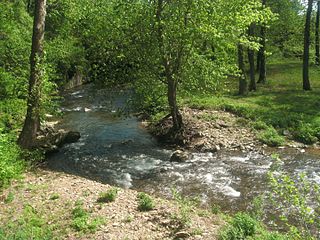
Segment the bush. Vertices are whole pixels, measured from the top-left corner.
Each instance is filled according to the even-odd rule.
[[[284,137],[280,136],[276,130],[272,127],[268,127],[268,128],[262,131],[258,134],[258,138],[261,142],[266,144],[269,146],[274,147],[283,145],[285,142],[285,141]]]
[[[155,205],[153,200],[148,194],[141,192],[142,193],[138,193],[137,197],[138,201],[138,209],[141,211],[149,211],[154,209]]]
[[[97,201],[98,202],[102,203],[111,202],[115,201],[116,198],[118,193],[118,189],[116,188],[112,188],[107,191],[108,192],[103,192],[99,194],[99,197]]]

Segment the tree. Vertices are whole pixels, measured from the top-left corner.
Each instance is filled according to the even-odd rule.
[[[23,128],[18,140],[19,145],[24,148],[30,148],[34,147],[37,133],[40,127],[40,107],[41,87],[43,72],[42,66],[44,54],[43,47],[45,26],[46,6],[46,0],[37,0],[35,4],[34,21],[33,27],[32,46],[30,58],[30,74],[28,94],[27,112]]]
[[[248,90],[247,81],[245,71],[244,56],[243,51],[243,47],[240,42],[238,45],[238,66],[240,71],[239,82],[239,95],[246,95]]]
[[[320,49],[319,32],[320,16],[320,1],[318,0],[317,3],[317,8],[316,21],[315,38],[315,64],[318,66],[320,66]]]
[[[254,64],[254,50],[252,48],[248,48],[248,56],[249,64],[250,78],[249,91],[256,91],[255,71]],[[249,38],[254,36],[254,25],[252,24],[249,26],[248,33]]]
[[[304,34],[304,43],[303,62],[303,90],[307,90],[305,91],[311,90],[310,82],[309,77],[309,57],[310,37],[310,32],[311,16],[313,4],[313,0],[308,0],[308,5],[306,15],[305,27]]]
[[[258,83],[266,83],[266,54],[265,56],[266,48],[266,24],[262,24],[260,28],[260,39],[261,37],[260,44],[262,46],[260,46],[258,54],[258,64],[257,68],[259,72],[259,76]],[[262,4],[265,9],[266,6],[266,0],[262,0]]]

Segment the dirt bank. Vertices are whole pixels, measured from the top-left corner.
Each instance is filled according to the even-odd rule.
[[[52,232],[55,239],[102,239],[115,240],[128,239],[132,240],[161,239],[216,239],[218,228],[224,223],[215,215],[202,209],[192,208],[189,212],[187,216],[190,220],[190,224],[184,225],[181,220],[182,212],[180,204],[174,201],[170,201],[157,198],[153,198],[155,202],[155,209],[148,212],[142,212],[138,210],[137,196],[137,192],[133,190],[126,190],[120,189],[115,202],[103,203],[97,203],[99,193],[108,191],[112,186],[103,184],[80,177],[44,170],[39,170],[35,173],[26,173],[24,180],[14,182],[11,187],[6,190],[0,196],[0,234],[1,228],[5,228],[11,224],[19,223],[24,216],[26,206],[30,206],[40,219],[44,220],[45,226],[49,227]],[[103,220],[101,225],[93,233],[80,231],[76,231],[72,225],[73,221],[72,212],[80,201],[82,208],[89,213],[91,219],[99,218]]]

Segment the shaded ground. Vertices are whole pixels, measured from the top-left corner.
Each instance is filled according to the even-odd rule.
[[[132,190],[120,190],[115,202],[105,203],[97,203],[99,193],[107,191],[111,186],[75,176],[43,170],[39,170],[35,173],[27,173],[24,180],[16,182],[0,196],[0,239],[16,239],[17,235],[39,226],[43,230],[52,233],[51,238],[44,238],[45,232],[41,235],[34,232],[34,236],[42,236],[34,239],[102,239],[115,240],[128,239],[132,240],[139,239],[216,239],[217,230],[223,223],[218,217],[204,210],[196,208],[190,209],[187,216],[191,223],[184,225],[181,220],[183,215],[182,206],[176,202],[154,198],[156,208],[148,212],[142,212],[137,209],[137,192]],[[89,215],[89,221],[93,222],[99,219],[99,223],[93,231],[78,231],[73,227],[74,221],[72,213],[79,204]],[[30,212],[25,209],[32,209]]]

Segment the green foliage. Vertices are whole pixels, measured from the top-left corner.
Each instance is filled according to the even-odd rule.
[[[105,203],[107,202],[111,202],[115,201],[116,198],[119,190],[117,189],[119,188],[112,188],[107,191],[108,192],[103,192],[99,194],[99,198],[98,198],[97,202]]]
[[[258,226],[258,222],[247,214],[243,213],[237,213],[231,221],[230,224],[225,227],[220,233],[219,239],[224,240],[228,240],[245,239],[250,236],[252,236],[256,234]]]
[[[318,141],[318,137],[317,137],[320,131],[320,126],[316,126],[309,123],[307,123],[301,122],[297,129],[295,129],[294,135],[296,139],[303,143],[310,144],[314,143]]]
[[[23,171],[25,167],[25,164],[22,159],[21,161],[20,154],[21,153],[19,148],[14,141],[14,137],[10,136],[11,135],[2,134],[0,130],[0,189],[10,183],[10,179],[11,180],[20,176],[20,175]]]
[[[7,196],[4,202],[7,204],[12,202],[13,201],[15,196],[14,197],[14,193],[10,191]]]
[[[284,223],[294,239],[317,239],[320,226],[319,216],[320,214],[320,190],[318,184],[315,183],[308,180],[304,174],[295,177],[291,177],[283,172],[279,173],[269,173],[269,177],[270,185],[272,190],[270,194],[270,204],[277,206],[277,212],[274,216],[278,222]]]
[[[263,130],[258,134],[258,138],[261,142],[273,147],[279,146],[284,144],[285,142],[284,137],[280,136],[276,130],[272,127],[268,127],[267,129]]]
[[[41,218],[35,209],[29,205],[24,208],[22,216],[15,221],[11,220],[6,224],[4,225],[0,222],[0,239],[3,240],[31,239],[36,240],[48,240],[53,239],[53,236],[51,230],[42,217]]]
[[[82,204],[78,203],[77,203],[75,208],[73,209],[72,214],[72,222],[71,226],[77,231],[87,233],[87,232],[94,233],[98,228],[98,227],[104,223],[104,220],[101,218],[95,218],[91,219],[90,216],[89,212],[83,208]]]
[[[276,232],[271,232],[267,231],[265,227],[258,221],[246,213],[237,213],[225,227],[220,230],[219,235],[219,240],[287,240],[291,239],[286,236],[287,235],[280,234]]]
[[[137,194],[138,205],[138,209],[141,211],[149,211],[154,209],[155,205],[154,201],[153,200],[148,194],[141,192]]]
[[[219,205],[215,204],[214,203],[211,207],[211,211],[213,214],[217,214],[221,213],[221,207]]]

